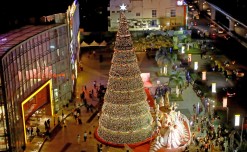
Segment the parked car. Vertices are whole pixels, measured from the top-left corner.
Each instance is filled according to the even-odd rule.
[[[245,73],[243,69],[239,68],[238,68],[234,70],[233,69],[233,73],[237,76],[235,77],[240,78],[244,77]]]
[[[224,30],[220,28],[218,28],[218,32],[219,34],[223,34],[224,32]]]
[[[212,22],[208,24],[210,26],[208,27],[214,28],[217,26]]]
[[[209,37],[212,39],[216,39],[217,37],[217,36],[216,32],[210,32]]]

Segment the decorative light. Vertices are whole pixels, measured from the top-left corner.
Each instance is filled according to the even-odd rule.
[[[235,126],[236,127],[240,125],[240,115],[238,114],[236,115],[235,116],[235,124],[234,122]]]
[[[194,70],[198,70],[198,62],[196,60],[194,63]]]
[[[202,74],[202,80],[206,80],[206,71],[203,71]]]
[[[216,83],[212,83],[212,93],[216,93]]]
[[[183,54],[185,53],[184,49],[185,51],[185,46],[182,46],[181,51],[182,55]]]
[[[104,98],[104,102],[97,132],[101,139],[111,143],[118,144],[134,143],[146,140],[148,138],[152,135],[153,130],[152,125],[153,120],[147,100],[147,97],[144,90],[144,84],[142,80],[141,73],[133,46],[133,43],[131,39],[131,35],[128,29],[128,25],[127,20],[122,11],[120,15],[119,28],[117,33],[112,61],[112,64],[110,69],[108,83],[106,92]],[[123,11],[126,10],[126,5],[122,4],[120,7]]]
[[[192,55],[190,54],[188,54],[188,62],[189,62],[193,61],[190,59],[192,59]]]
[[[223,100],[223,107],[227,107],[227,97],[224,97]]]
[[[120,10],[124,11],[128,9],[127,8],[126,9],[127,5],[125,5],[123,2],[121,6],[120,4]]]

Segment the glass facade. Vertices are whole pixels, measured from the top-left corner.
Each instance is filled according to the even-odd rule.
[[[9,50],[1,59],[1,79],[2,88],[0,91],[0,101],[1,105],[0,110],[0,151],[9,149],[9,145],[12,149],[11,151],[19,151],[24,144],[25,146],[24,136],[21,106],[21,103],[36,90],[50,79],[52,79],[53,103],[55,112],[61,109],[64,105],[68,103],[71,98],[72,91],[73,89],[71,75],[72,77],[71,62],[71,49],[67,24],[62,24],[48,28],[42,32],[33,36]]]

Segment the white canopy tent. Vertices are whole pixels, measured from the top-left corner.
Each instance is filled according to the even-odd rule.
[[[84,41],[80,44],[80,47],[94,47],[92,46],[96,47],[94,46],[98,47],[99,45],[99,47],[103,46],[107,46],[107,43],[104,39],[101,43],[97,43],[95,40],[89,44]]]
[[[83,41],[80,45],[80,47],[89,47],[89,43],[88,45],[87,43]]]
[[[103,41],[98,45],[102,46],[106,46],[107,44],[107,42],[105,40]]]
[[[99,43],[95,42],[97,41],[92,41],[94,42],[90,43],[90,46],[99,46]]]

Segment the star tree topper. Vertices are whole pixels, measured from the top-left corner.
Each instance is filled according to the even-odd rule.
[[[127,8],[126,9],[127,5],[125,5],[123,2],[121,6],[120,4],[120,10],[124,11],[128,9]]]

